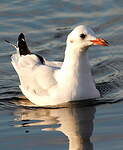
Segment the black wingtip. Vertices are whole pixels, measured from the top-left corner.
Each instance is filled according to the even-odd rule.
[[[27,44],[26,43],[25,37],[23,33],[20,33],[18,37],[18,44],[20,55],[26,55],[31,53],[28,48]]]
[[[23,33],[20,33],[18,37],[18,41],[23,40],[25,40],[25,37]]]

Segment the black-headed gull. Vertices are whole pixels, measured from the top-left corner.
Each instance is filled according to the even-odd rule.
[[[54,105],[60,104],[71,101],[90,99],[96,98],[100,96],[99,92],[96,88],[94,80],[92,76],[87,51],[89,47],[93,45],[97,45],[108,46],[108,42],[103,39],[99,38],[98,39],[92,29],[83,25],[78,26],[68,35],[66,43],[65,57],[63,62],[50,62],[46,60],[41,56],[31,53],[27,46],[23,32],[18,36],[18,43],[16,47],[17,53],[12,55],[11,60],[12,58],[12,64],[16,71],[19,77],[20,81],[20,88],[23,94],[33,103],[39,106]]]

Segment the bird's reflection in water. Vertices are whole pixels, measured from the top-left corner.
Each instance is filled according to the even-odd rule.
[[[46,109],[40,108],[32,109],[22,108],[18,109],[15,113],[17,121],[24,121],[26,122],[17,126],[41,126],[42,130],[49,131],[58,131],[63,133],[68,137],[69,143],[69,150],[93,150],[93,145],[91,142],[90,138],[92,134],[93,130],[93,125],[94,115],[96,111],[95,107],[94,106],[90,107],[83,107],[78,104],[78,105],[73,104],[69,104],[69,106],[65,108],[53,109]],[[59,125],[57,126],[52,126],[51,128],[51,125]],[[50,125],[49,127],[44,125]]]

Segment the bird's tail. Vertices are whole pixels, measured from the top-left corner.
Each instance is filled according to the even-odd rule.
[[[31,54],[31,53],[27,45],[24,34],[22,33],[20,33],[18,37],[17,45],[14,44],[7,40],[4,41],[8,43],[17,50],[17,52],[11,56],[12,61],[12,65],[14,62],[16,64],[18,61],[21,55],[24,55]]]
[[[8,43],[17,50],[17,53],[19,56],[24,55],[31,54],[31,53],[27,45],[24,34],[22,33],[20,33],[18,37],[17,45],[14,44],[7,40],[4,41]]]
[[[4,40],[17,50],[17,52],[13,54],[12,54],[11,58],[11,62],[17,72],[18,68],[18,63],[21,56],[21,55],[25,55],[30,54],[32,53],[30,52],[26,43],[26,41],[23,33],[20,33],[18,37],[17,45],[12,44],[10,41],[6,40]]]
[[[12,54],[11,58],[12,62],[11,60],[12,64],[17,64],[18,61],[20,57],[19,48],[18,46],[14,44],[7,40],[4,41],[6,42],[16,49],[16,53]]]
[[[17,49],[18,47],[10,42],[11,41],[5,40],[5,42],[9,43],[11,46]]]

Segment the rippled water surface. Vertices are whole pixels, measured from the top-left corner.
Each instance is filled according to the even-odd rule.
[[[85,0],[38,0],[10,0],[12,1],[2,0],[0,2],[0,134],[0,150],[4,149],[7,150],[62,150],[123,150],[123,1],[121,0]],[[110,47],[91,47],[88,52],[92,66],[92,71],[96,81],[97,87],[100,91],[103,97],[91,103],[86,103],[69,104],[62,108],[41,108],[29,107],[29,102],[30,101],[18,98],[23,95],[18,87],[19,83],[18,78],[10,62],[10,56],[14,51],[14,49],[4,42],[5,39],[15,43],[19,33],[24,31],[29,46],[32,51],[42,55],[50,60],[63,60],[64,56],[65,42],[67,35],[72,29],[72,28],[80,24],[90,25],[94,29],[98,36],[108,40],[110,43]]]

